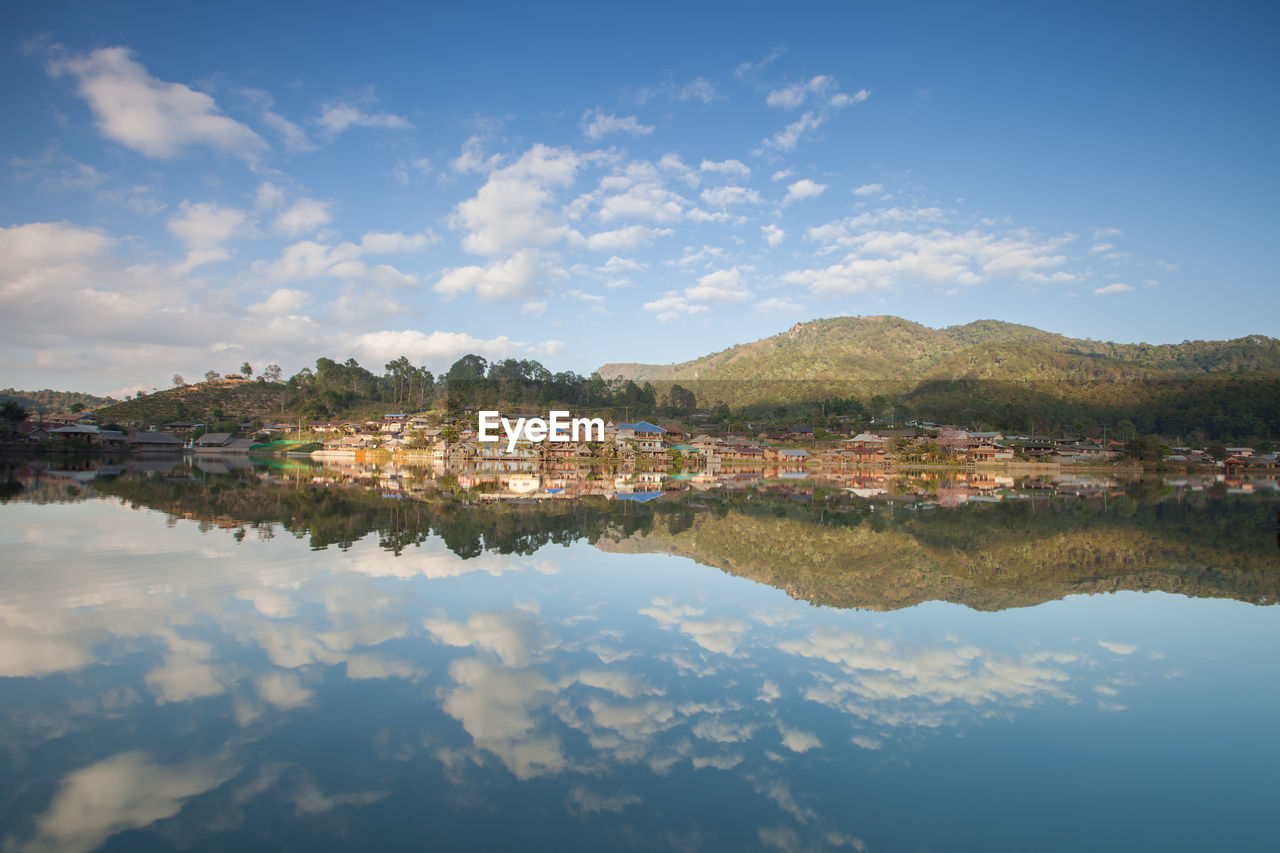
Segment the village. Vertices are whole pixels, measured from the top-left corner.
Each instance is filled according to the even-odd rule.
[[[389,413],[378,419],[240,425],[238,432],[209,432],[204,424],[177,422],[117,429],[98,425],[92,412],[46,415],[14,425],[21,448],[89,451],[165,457],[184,454],[208,460],[260,457],[308,458],[325,466],[316,483],[383,480],[387,495],[404,494],[423,469],[487,500],[546,498],[565,499],[594,495],[627,500],[649,500],[678,488],[744,488],[767,482],[816,477],[863,497],[886,494],[886,482],[900,476],[929,477],[928,471],[940,472],[943,503],[992,494],[1013,484],[1015,476],[1062,483],[1085,471],[1141,471],[1142,463],[1122,441],[1016,435],[921,422],[868,427],[848,436],[801,426],[750,432],[694,431],[675,423],[605,421],[603,441],[532,441],[522,434],[511,441],[479,441],[474,410],[452,418],[434,411],[423,413]],[[1277,454],[1253,448],[1211,446],[1160,448],[1157,466],[1212,473],[1226,479],[1273,473]]]

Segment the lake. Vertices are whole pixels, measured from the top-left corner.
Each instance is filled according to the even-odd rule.
[[[739,486],[672,481],[644,487],[657,498],[483,502],[432,472],[239,462],[221,466],[178,460],[8,460],[0,522],[5,557],[0,575],[0,827],[5,851],[449,849],[542,850],[1272,850],[1280,765],[1280,557],[1275,480],[1081,478],[1009,483],[885,477],[874,483],[777,476]]]

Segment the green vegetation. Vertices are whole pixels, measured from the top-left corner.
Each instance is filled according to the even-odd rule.
[[[0,391],[0,402],[13,401],[31,413],[42,412],[46,414],[88,409],[94,410],[115,402],[112,398],[96,396],[79,392],[59,391],[48,389],[36,391],[22,391],[11,388]]]
[[[1121,344],[1074,339],[1015,324],[985,321],[937,330],[894,317],[824,319],[794,326],[788,332],[677,365],[605,364],[596,373],[605,378],[653,383],[659,397],[677,382],[683,392],[693,391],[704,408],[723,401],[751,421],[770,415],[812,420],[816,411],[895,421],[909,418],[1040,433],[1072,431],[1078,421],[1118,429],[1126,422],[1132,431],[1184,438],[1246,439],[1280,433],[1280,341],[1258,335],[1230,341],[1200,341],[1171,345]]]
[[[178,387],[106,406],[98,411],[99,421],[109,420],[124,424],[161,424],[174,421],[229,425],[258,420],[274,420],[284,416],[284,389],[278,384],[262,382],[243,382],[236,384],[203,384]]]

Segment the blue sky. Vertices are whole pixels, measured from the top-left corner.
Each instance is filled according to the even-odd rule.
[[[532,4],[368,6],[309,4],[94,4],[10,2],[0,12],[0,107],[8,118],[0,152],[0,384],[120,393],[168,386],[170,377],[277,362],[290,374],[322,355],[380,366],[401,353],[438,371],[464,353],[538,358],[550,367],[588,373],[604,361],[675,362],[776,333],[813,317],[890,313],[937,327],[995,317],[1081,337],[1156,342],[1280,333],[1273,261],[1277,244],[1280,18],[1273,4],[952,4]]]

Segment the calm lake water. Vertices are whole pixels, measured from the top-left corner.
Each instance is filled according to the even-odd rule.
[[[680,492],[643,505],[620,501],[484,507],[384,497],[385,490],[319,486],[295,471],[105,470],[12,471],[0,515],[0,845],[12,851],[429,849],[558,850],[1276,850],[1274,807],[1280,788],[1280,572],[1274,483],[1141,483],[1089,489],[1006,489],[982,504],[876,501],[835,489]]]

